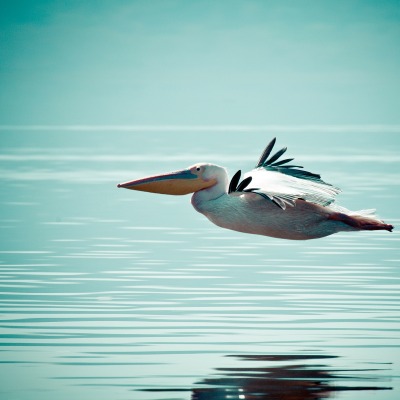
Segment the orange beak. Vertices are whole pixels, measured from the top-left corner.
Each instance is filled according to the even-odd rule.
[[[184,170],[148,177],[136,180],[125,182],[117,185],[117,187],[121,187],[133,190],[172,195],[183,195],[195,192],[209,187],[215,184],[216,180],[211,180],[207,181],[202,178],[202,176],[191,169]]]

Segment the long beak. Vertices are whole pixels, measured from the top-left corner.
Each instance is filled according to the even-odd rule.
[[[135,190],[156,193],[174,195],[183,195],[195,192],[211,186],[215,184],[215,180],[206,181],[200,176],[189,169],[153,176],[126,182],[116,185],[119,187]]]

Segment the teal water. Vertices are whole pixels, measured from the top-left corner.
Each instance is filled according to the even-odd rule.
[[[315,130],[311,133],[230,128],[224,130],[181,128],[177,134],[171,129],[143,129],[40,127],[28,130],[5,128],[0,132],[0,200],[1,204],[0,245],[0,394],[2,399],[230,399],[399,399],[400,391],[400,231],[345,233],[313,241],[294,242],[221,230],[192,209],[189,196],[173,197],[116,189],[117,183],[147,175],[179,169],[198,162],[211,162],[227,166],[230,174],[251,169],[268,141],[276,134],[278,147],[289,146],[288,155],[312,172],[320,173],[325,180],[344,189],[338,202],[351,209],[377,208],[379,216],[396,227],[400,225],[398,202],[400,191],[400,135],[379,131],[379,126],[367,132]]]

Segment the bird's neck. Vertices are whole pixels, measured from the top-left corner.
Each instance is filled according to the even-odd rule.
[[[227,193],[228,179],[226,176],[226,179],[221,179],[214,185],[206,189],[204,189],[194,193],[191,199],[191,202],[193,206],[197,211],[201,212],[206,204],[211,201],[214,200]]]

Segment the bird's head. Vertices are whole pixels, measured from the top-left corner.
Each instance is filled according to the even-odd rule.
[[[217,184],[223,173],[226,175],[225,169],[216,165],[204,163],[198,163],[186,169],[147,177],[118,184],[117,186],[128,189],[156,193],[174,195],[183,195],[209,188]]]

